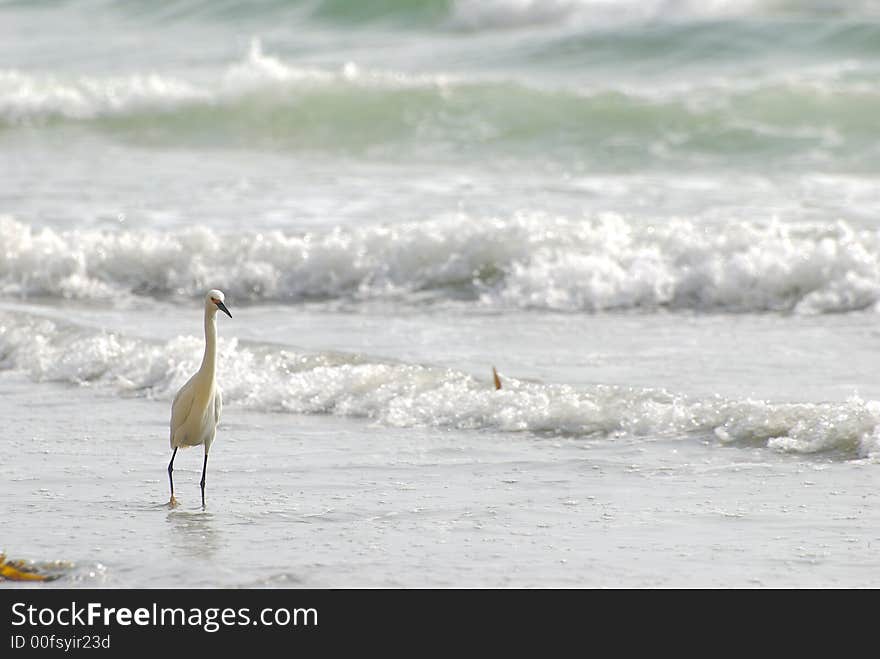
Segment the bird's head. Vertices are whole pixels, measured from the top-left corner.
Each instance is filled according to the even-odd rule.
[[[225,296],[223,292],[216,289],[212,289],[207,294],[205,300],[206,308],[215,312],[218,309],[224,312],[231,318],[231,314],[228,309],[224,304]]]

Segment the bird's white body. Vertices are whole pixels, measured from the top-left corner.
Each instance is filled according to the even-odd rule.
[[[204,507],[204,481],[208,454],[215,437],[222,410],[222,396],[216,381],[217,334],[216,317],[218,309],[230,314],[223,303],[224,297],[222,291],[212,290],[206,295],[204,315],[205,349],[202,361],[198,370],[180,389],[173,400],[170,427],[170,445],[174,453],[168,469],[171,486],[171,505],[176,505],[171,478],[174,456],[178,448],[203,445],[205,454],[205,464],[202,477],[202,495]]]
[[[172,449],[201,445],[205,445],[205,452],[208,452],[216,434],[216,429],[219,424],[222,405],[221,393],[215,382],[203,375],[200,370],[178,392],[172,405],[170,445]]]

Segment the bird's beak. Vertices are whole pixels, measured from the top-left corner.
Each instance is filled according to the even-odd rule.
[[[228,309],[222,301],[216,303],[216,305],[219,309],[225,313],[231,318],[232,316]]]

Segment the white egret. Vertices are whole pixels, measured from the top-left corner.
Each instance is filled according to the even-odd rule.
[[[201,481],[202,507],[205,508],[205,479],[208,456],[219,423],[222,405],[221,393],[216,383],[216,342],[217,338],[216,319],[217,311],[221,310],[231,318],[231,314],[224,304],[224,292],[215,289],[208,292],[205,298],[204,318],[205,344],[204,356],[199,369],[178,391],[173,401],[170,428],[170,445],[173,451],[168,471],[171,494],[169,506],[174,507],[178,504],[174,496],[173,480],[172,476],[173,464],[178,448],[204,445],[204,461]]]

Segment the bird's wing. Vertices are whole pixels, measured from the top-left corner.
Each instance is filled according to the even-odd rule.
[[[172,438],[175,430],[185,421],[192,407],[194,399],[194,387],[192,386],[193,378],[191,378],[176,394],[172,404],[172,410],[170,426]]]
[[[216,387],[215,393],[214,406],[214,410],[215,426],[219,425],[222,408],[222,397],[220,389]]]

